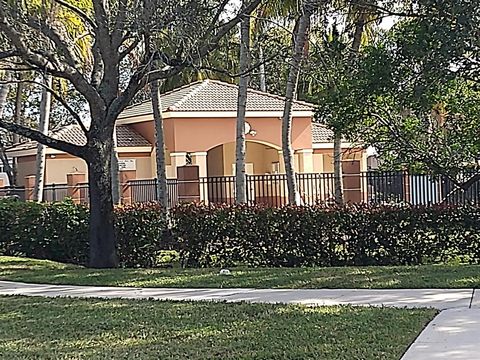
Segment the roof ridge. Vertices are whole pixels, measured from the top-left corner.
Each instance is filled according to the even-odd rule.
[[[270,93],[254,89],[250,87],[248,87],[248,92],[254,93],[260,95],[261,95],[280,100],[285,101],[285,97],[280,95]],[[237,88],[239,86],[235,84],[231,84],[220,80],[210,80],[211,82],[216,83],[223,86],[233,87]],[[299,104],[299,105],[303,105],[315,108],[316,106],[315,104],[300,100],[294,99],[293,102]]]
[[[210,81],[207,79],[208,80],[203,79],[205,80],[198,80],[181,86],[165,92],[160,94],[161,99],[163,97],[171,94],[185,89],[189,87],[192,87],[200,83],[202,83],[206,81]],[[131,105],[127,106],[124,110],[141,105],[145,104],[146,103],[151,103],[151,99],[147,99]]]
[[[175,109],[179,107],[194,96],[204,89],[210,84],[210,80],[206,78],[206,80],[196,82],[193,84],[189,84],[192,86],[192,90],[172,105],[165,110],[169,111],[171,110],[175,111]],[[197,85],[199,86],[194,86],[192,85]]]

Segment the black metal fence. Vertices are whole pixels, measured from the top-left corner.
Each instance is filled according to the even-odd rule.
[[[397,203],[402,202],[417,205],[430,205],[442,203],[455,204],[467,204],[480,205],[480,182],[475,183],[466,191],[458,191],[457,187],[451,181],[444,177],[425,175],[412,175],[405,172],[370,172],[357,174],[344,175],[343,185],[350,184],[344,188],[345,198],[366,203]],[[287,177],[283,174],[276,175],[247,175],[246,180],[247,200],[248,204],[262,204],[274,207],[282,206],[288,203]],[[323,174],[296,174],[301,204],[309,205],[334,202],[335,186],[334,174],[327,173]],[[198,192],[196,200],[208,203],[218,203],[233,204],[235,200],[235,176],[222,176],[220,177],[207,177],[191,182]],[[127,203],[143,203],[157,200],[156,189],[157,179],[134,180],[122,185],[123,201]],[[52,184],[44,187],[44,201],[49,202],[62,201],[72,193],[66,184]],[[179,203],[179,191],[185,184],[175,179],[168,179],[167,184],[168,206],[172,207]],[[26,193],[25,188],[0,188],[0,198],[9,196],[13,196],[23,200]],[[88,183],[82,183],[75,187],[76,198],[83,203],[89,203]],[[459,180],[465,181],[472,173]]]

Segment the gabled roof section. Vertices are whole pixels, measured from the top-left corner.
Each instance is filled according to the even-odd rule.
[[[312,143],[316,144],[323,143],[329,143],[333,142],[334,138],[334,134],[332,130],[329,129],[324,125],[317,123],[312,123]]]
[[[237,112],[238,90],[238,86],[215,80],[204,80],[187,85],[163,94],[161,98],[163,112]],[[254,112],[260,112],[283,111],[284,107],[284,97],[249,89],[247,100],[247,111]],[[126,109],[120,114],[119,119],[148,115],[153,114],[151,101],[144,101],[146,102],[131,106]],[[292,111],[313,111],[315,106],[309,103],[300,101],[294,101]]]
[[[117,135],[117,147],[151,147],[151,144],[141,135],[129,126],[121,126],[116,127]],[[77,145],[85,145],[87,141],[86,136],[78,125],[68,125],[49,133],[49,135],[56,139],[68,142]],[[35,149],[37,146],[37,142],[33,141],[28,141],[14,146],[7,149],[8,152]]]

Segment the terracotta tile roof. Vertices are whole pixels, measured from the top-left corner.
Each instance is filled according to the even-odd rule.
[[[238,86],[219,81],[211,80],[204,80],[187,85],[163,94],[161,98],[163,111],[193,112],[197,111],[204,112],[226,111],[231,112],[237,111]],[[247,101],[247,111],[283,111],[284,105],[284,97],[249,89]],[[150,100],[145,102],[131,106],[126,109],[120,114],[119,118],[126,118],[152,114],[152,108]],[[293,105],[293,111],[313,111],[315,105],[300,101],[295,101]]]
[[[324,125],[316,123],[312,123],[312,143],[316,144],[321,143],[329,143],[333,142],[334,136],[333,131],[329,129]]]
[[[133,129],[128,126],[117,126],[117,141],[118,147],[150,147],[151,145],[145,138]],[[70,125],[51,132],[50,135],[57,139],[59,139],[77,145],[85,145],[87,140],[81,128],[77,125]],[[37,142],[33,141],[28,141],[9,148],[7,151],[17,151],[33,149],[37,147]]]

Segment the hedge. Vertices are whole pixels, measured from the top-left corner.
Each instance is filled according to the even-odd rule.
[[[412,265],[457,262],[480,263],[480,207],[417,207],[405,205],[375,206],[360,205],[335,208],[322,206],[270,208],[259,206],[227,206],[181,205],[169,211],[169,221],[163,210],[156,203],[116,208],[115,216],[120,264],[124,267],[159,267],[164,260],[178,253],[181,264],[186,267],[230,266],[235,265],[275,267],[373,265]],[[81,264],[86,264],[88,252],[88,208],[68,202],[53,204],[39,204],[2,200],[0,204],[0,255],[18,255]]]

